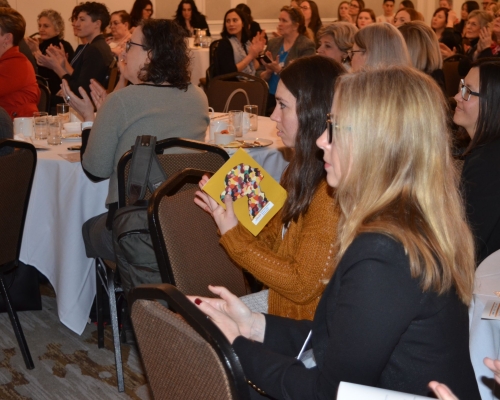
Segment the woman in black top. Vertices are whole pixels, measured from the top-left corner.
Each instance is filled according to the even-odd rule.
[[[73,48],[67,41],[63,40],[65,26],[64,21],[59,12],[51,9],[45,9],[37,17],[40,41],[32,38],[25,38],[26,42],[35,56],[39,53],[45,55],[49,46],[54,46],[62,48],[68,61],[71,62],[74,54]],[[56,104],[63,103],[63,98],[56,95],[60,91],[61,79],[52,69],[40,65],[38,68],[38,74],[48,80],[48,84],[51,94],[51,106],[55,108]]]
[[[174,19],[185,31],[187,36],[193,36],[195,28],[202,29],[206,29],[207,36],[211,36],[211,35],[205,16],[199,12],[195,3],[193,0],[181,0],[178,6]]]
[[[142,20],[146,20],[151,18],[154,12],[152,2],[149,0],[136,0],[133,5],[130,14],[131,24],[131,28],[137,27]]]
[[[500,115],[498,111],[500,104],[500,60],[494,59],[481,59],[474,64],[460,86],[460,91],[455,97],[457,104],[453,118],[455,123],[465,129],[472,140],[465,152],[465,161],[461,178],[462,189],[465,200],[467,216],[475,239],[476,247],[476,262],[478,266],[488,255],[500,249]]]

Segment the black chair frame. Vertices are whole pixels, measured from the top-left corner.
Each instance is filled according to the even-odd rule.
[[[205,340],[210,344],[221,360],[228,377],[228,381],[234,398],[242,400],[250,399],[249,388],[243,369],[233,348],[227,339],[217,326],[202,312],[181,292],[176,287],[165,283],[156,285],[141,285],[131,290],[128,298],[131,310],[135,301],[140,299],[153,300],[162,300],[168,304],[168,308],[183,317],[186,322]]]
[[[27,369],[31,370],[34,369],[34,365],[25,337],[17,314],[13,307],[6,287],[5,286],[3,278],[5,272],[8,272],[17,267],[18,263],[27,211],[37,162],[37,156],[35,148],[32,144],[24,142],[8,139],[0,140],[0,150],[6,147],[20,148],[32,152],[33,158],[33,164],[30,178],[27,189],[26,200],[24,204],[18,241],[17,240],[18,245],[16,251],[16,258],[12,261],[0,266],[0,291],[4,299],[10,320],[24,360]]]

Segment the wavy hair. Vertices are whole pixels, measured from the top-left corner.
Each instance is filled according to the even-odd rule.
[[[479,10],[475,10],[471,12],[470,12],[468,16],[468,20],[471,18],[476,18],[480,24],[481,28],[483,28],[487,26],[493,21],[493,17],[488,13],[484,11]]]
[[[358,30],[354,25],[348,22],[342,21],[338,21],[320,29],[317,36],[318,40],[324,36],[328,35],[331,36],[339,50],[345,52],[353,47],[354,41],[354,37]]]
[[[338,81],[335,96],[335,121],[338,128],[334,130],[334,143],[339,150],[341,170],[349,172],[341,177],[336,193],[343,214],[339,222],[339,245],[337,261],[341,259],[348,247],[359,234],[366,232],[377,232],[385,234],[402,243],[409,258],[411,277],[419,280],[423,291],[431,290],[442,294],[454,288],[463,303],[468,304],[472,297],[475,267],[473,238],[466,220],[464,208],[458,187],[459,175],[451,156],[451,136],[447,120],[448,104],[441,90],[431,77],[411,67],[391,66],[384,69],[371,69],[341,76]],[[350,149],[346,153],[340,149]]]
[[[413,21],[424,21],[424,18],[422,14],[413,8],[407,7],[406,7],[399,10],[395,13],[395,19],[397,15],[397,14],[403,11],[407,12],[410,17],[410,20]]]
[[[20,13],[14,9],[7,7],[0,7],[0,28],[3,35],[7,33],[11,33],[13,37],[13,45],[17,47],[19,43],[23,38],[25,34],[26,26],[26,21]]]
[[[404,39],[400,32],[392,25],[384,22],[371,24],[360,30],[356,34],[354,38],[355,42],[359,48],[366,51],[366,58],[365,67],[382,68],[393,65],[411,66],[411,62],[407,47]]]
[[[442,68],[443,62],[438,40],[434,31],[422,21],[413,21],[404,24],[398,28],[405,40],[412,63],[414,67],[424,72],[429,74],[438,69]]]
[[[311,9],[311,18],[307,28],[311,29],[316,37],[317,34],[323,24],[322,23],[318,7],[315,1],[311,0],[304,0],[300,1],[299,6],[303,3],[305,2],[309,3],[309,5]]]
[[[320,182],[325,176],[324,163],[322,157],[316,145],[316,141],[326,128],[326,114],[330,112],[333,100],[334,86],[337,78],[346,71],[337,61],[317,55],[297,59],[288,65],[280,74],[281,81],[284,85],[296,99],[296,112],[298,119],[298,128],[295,143],[295,153],[293,158],[282,176],[281,182],[287,191],[288,195],[282,211],[282,221],[286,226],[291,220],[296,221],[300,215],[306,213],[316,190]]]
[[[37,17],[37,21],[39,21],[41,17],[46,17],[53,25],[57,33],[57,35],[59,39],[63,39],[64,37],[65,24],[63,19],[60,13],[52,9],[44,9]]]
[[[280,11],[280,12],[284,11],[288,14],[292,22],[298,24],[298,30],[297,28],[298,33],[302,35],[306,35],[307,28],[306,28],[305,24],[305,20],[304,16],[302,12],[299,8],[290,6],[283,6]]]
[[[110,22],[110,15],[108,9],[105,4],[96,2],[87,2],[79,4],[79,13],[84,12],[88,14],[91,18],[92,22],[96,22],[98,19],[101,23],[100,30],[102,33],[108,26]]]
[[[189,65],[190,61],[187,50],[183,29],[176,23],[172,20],[160,19],[149,19],[141,22],[142,31],[144,38],[142,43],[148,53],[149,60],[139,72],[138,77],[142,82],[152,82],[155,84],[161,84],[167,82],[178,89],[187,90],[190,80]]]
[[[479,60],[472,64],[472,68],[479,68],[479,111],[474,134],[469,145],[466,150],[465,155],[475,148],[486,144],[492,141],[500,138],[500,115],[498,111],[498,106],[500,103],[500,60],[497,58],[485,58]]]

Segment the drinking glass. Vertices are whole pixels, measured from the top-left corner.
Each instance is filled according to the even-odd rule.
[[[244,107],[244,111],[249,120],[249,130],[254,131],[258,130],[258,106],[256,105],[245,105]]]
[[[242,137],[242,119],[243,113],[242,111],[232,110],[233,111],[229,111],[229,125],[232,125],[234,128],[235,137]]]
[[[62,143],[61,130],[61,121],[59,117],[54,116],[52,117],[48,117],[49,133],[48,131],[47,143],[50,145],[59,145]]]
[[[70,122],[70,108],[69,104],[65,103],[59,103],[61,104],[57,104],[56,109],[57,107],[57,115],[60,119],[61,125],[65,123]]]
[[[34,122],[34,129],[35,139],[40,140],[47,139],[48,133],[48,113],[46,112],[36,112],[33,114]]]

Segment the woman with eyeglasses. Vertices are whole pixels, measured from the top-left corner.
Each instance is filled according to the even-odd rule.
[[[329,112],[333,96],[333,88],[337,77],[345,71],[338,62],[319,56],[299,58],[283,70],[276,94],[277,104],[270,118],[275,121],[279,136],[286,147],[294,149],[294,156],[282,176],[281,183],[288,193],[285,205],[256,238],[246,228],[239,224],[232,210],[232,201],[227,207],[230,212],[224,213],[221,206],[212,214],[222,235],[220,242],[230,256],[238,265],[251,273],[269,288],[267,301],[261,299],[257,304],[265,303],[258,308],[271,314],[290,318],[312,320],[324,287],[322,281],[332,275],[333,245],[336,239],[336,230],[331,228],[337,225],[339,213],[325,178],[323,163],[315,144],[326,125],[324,115]],[[208,211],[212,205],[207,196],[200,192],[196,201],[199,206]],[[261,297],[265,292],[245,297],[245,301],[255,303],[255,296]],[[221,222],[221,212],[228,218]],[[206,182],[205,178],[200,183],[200,187]]]
[[[129,32],[131,20],[130,16],[125,10],[115,11],[116,12],[111,13],[110,18],[110,25],[111,37],[107,38],[106,42],[107,42],[111,50],[116,57],[120,57],[125,48],[125,43],[130,39],[131,35],[130,30]]]
[[[474,64],[465,78],[461,81],[459,93],[455,97],[457,104],[453,119],[455,123],[464,129],[470,137],[471,141],[465,152],[465,161],[461,178],[466,207],[467,216],[475,239],[476,247],[476,261],[477,265],[489,255],[500,248],[500,161],[498,155],[500,151],[500,115],[498,111],[500,104],[500,60],[494,59],[481,59]]]
[[[490,26],[482,28],[479,34],[479,40],[473,58],[476,59],[492,57],[500,57],[500,9],[494,14],[494,18],[490,28]]]
[[[131,22],[131,30],[132,30],[139,25],[141,21],[146,20],[151,18],[154,12],[153,7],[151,0],[135,0],[135,1],[130,12]]]
[[[338,231],[338,237],[334,252],[335,271],[329,280],[312,321],[298,321],[252,312],[224,287],[208,287],[218,298],[190,298],[220,328],[233,347],[252,386],[273,399],[335,399],[340,381],[378,387],[423,396],[429,395],[428,383],[432,380],[443,382],[463,399],[476,400],[480,397],[469,355],[468,306],[472,296],[474,278],[473,239],[466,220],[458,187],[458,177],[451,158],[447,100],[432,78],[413,68],[397,66],[342,75],[337,81],[331,112],[328,116],[328,127],[316,142],[322,151],[328,185],[335,188],[335,195],[342,213],[338,226],[329,227]],[[223,210],[214,202],[210,206],[215,215]]]
[[[300,9],[289,6],[285,6],[280,9],[279,21],[277,29],[279,36],[269,40],[266,53],[265,53],[271,62],[262,61],[262,66],[257,73],[260,77],[268,82],[269,86],[269,93],[267,105],[266,115],[271,115],[276,105],[275,95],[280,77],[280,72],[293,61],[298,58],[315,54],[316,50],[315,43],[306,36],[306,29],[304,16]]]
[[[305,19],[305,23],[306,27],[312,31],[312,40],[317,41],[317,34],[319,30],[322,26],[322,23],[317,4],[312,0],[303,0],[299,2],[299,6],[303,14]]]
[[[354,43],[352,49],[347,51],[353,72],[361,69],[365,66],[375,68],[382,68],[393,65],[411,66],[411,62],[407,48],[403,37],[399,31],[392,25],[385,23],[376,23],[368,26],[363,29],[358,31],[354,37]]]
[[[99,181],[109,178],[109,188],[106,202],[109,212],[92,218],[85,223],[82,230],[88,258],[102,257],[111,260],[115,259],[112,243],[112,232],[106,228],[106,219],[112,217],[118,203],[117,165],[121,156],[133,146],[138,135],[150,134],[157,136],[158,140],[174,137],[181,137],[203,141],[209,120],[207,97],[200,88],[190,83],[189,70],[189,57],[183,29],[172,20],[150,19],[141,23],[134,31],[122,55],[123,63],[122,73],[132,85],[116,91],[105,97],[102,89],[93,83],[91,97],[98,110],[94,118],[94,105],[84,91],[80,89],[81,99],[71,90],[67,83],[63,82],[64,95],[68,103],[84,117],[81,156],[83,169],[92,180]],[[120,275],[124,289],[128,291],[131,285],[128,271],[120,269]]]
[[[354,36],[358,30],[353,24],[346,22],[341,22],[339,21],[322,28],[318,33],[319,46],[317,51],[319,55],[333,59],[339,63],[342,63],[346,69],[350,69],[350,65],[347,61],[347,51],[353,47],[354,43]]]
[[[358,15],[361,10],[365,8],[365,5],[364,0],[351,0],[349,4],[349,15],[351,18],[352,23],[356,25]]]

